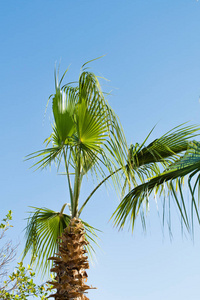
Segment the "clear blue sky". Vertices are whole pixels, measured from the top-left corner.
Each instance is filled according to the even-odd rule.
[[[44,121],[44,112],[48,97],[54,90],[53,74],[55,61],[61,61],[62,72],[71,64],[66,80],[72,81],[77,79],[81,65],[85,62],[96,57],[107,54],[104,58],[91,64],[92,71],[109,79],[109,83],[103,82],[103,88],[107,91],[112,90],[112,96],[108,99],[121,120],[129,143],[142,142],[154,124],[158,124],[149,141],[161,135],[178,124],[189,121],[193,124],[200,124],[200,2],[193,0],[136,0],[126,1],[64,0],[17,1],[1,0],[0,5],[0,88],[1,116],[0,120],[1,136],[0,158],[1,162],[0,183],[1,219],[9,209],[13,210],[13,228],[10,235],[14,242],[20,242],[18,255],[22,251],[24,243],[23,234],[29,205],[41,207],[45,206],[58,211],[67,198],[67,190],[64,177],[56,175],[55,169],[35,172],[29,169],[31,163],[22,161],[25,155],[42,148],[44,139],[49,136],[51,130],[50,121],[51,113],[50,106]],[[195,244],[188,236],[182,238],[178,216],[175,209],[172,212],[173,239],[171,243],[166,229],[163,237],[159,218],[156,211],[156,206],[153,200],[150,212],[147,219],[147,235],[143,233],[139,221],[132,236],[129,231],[118,232],[108,221],[119,200],[112,190],[107,191],[103,188],[94,197],[83,216],[90,224],[102,230],[101,239],[101,250],[97,250],[97,262],[89,269],[89,283],[99,288],[88,293],[91,300],[109,299],[164,300],[197,300],[200,296],[199,288],[200,276],[200,230],[196,223]],[[89,193],[91,185],[89,183],[84,186],[83,196]]]

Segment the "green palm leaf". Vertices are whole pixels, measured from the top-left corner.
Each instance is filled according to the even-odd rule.
[[[60,162],[60,155],[63,147],[57,146],[55,147],[37,151],[26,156],[26,160],[35,159],[39,159],[36,163],[32,165],[32,169],[33,167],[37,167],[36,170],[40,168],[44,168],[51,165],[52,162],[55,162],[55,164],[59,164]]]
[[[78,127],[78,137],[80,141],[80,145],[84,150],[85,151],[89,150],[94,151],[98,153],[101,152],[101,147],[102,143],[106,140],[106,131],[107,133],[106,119],[94,109],[96,108],[94,107],[91,108],[87,106],[87,102],[84,99],[79,103],[78,108],[78,121],[77,119]]]
[[[182,126],[183,124],[174,128],[168,132],[160,138],[155,140],[146,147],[139,149],[132,154],[131,161],[132,165],[136,165],[138,167],[142,165],[157,162],[166,162],[165,160],[170,158],[173,159],[179,155],[182,151],[186,151],[188,147],[188,140],[198,135],[199,128],[196,126]]]
[[[66,203],[62,208],[60,212],[56,212],[47,208],[42,208],[32,207],[34,210],[30,213],[30,217],[28,218],[28,222],[25,233],[26,239],[25,250],[24,248],[23,259],[30,250],[31,254],[31,264],[36,262],[36,269],[41,272],[43,276],[49,271],[53,263],[47,259],[53,256],[58,250],[58,246],[59,238],[62,234],[64,230],[68,225],[72,216],[63,213]],[[98,238],[96,233],[97,229],[94,228],[87,223],[83,221],[86,231],[86,238],[90,243],[87,247],[87,251],[89,252],[92,258],[92,252],[94,252],[93,243],[97,245],[97,238]]]
[[[76,130],[75,123],[73,119],[73,109],[70,105],[70,109],[68,108],[66,94],[60,90],[58,88],[53,98],[53,111],[56,127],[57,130],[60,138],[63,143],[66,141],[67,137],[71,137],[74,134]]]
[[[158,175],[150,179],[145,183],[141,184],[137,186],[133,189],[125,196],[116,210],[113,215],[115,222],[115,224],[121,228],[123,228],[126,221],[129,217],[133,228],[135,223],[136,217],[141,209],[141,205],[145,200],[148,201],[149,197],[154,190],[157,193],[160,188],[162,191],[164,186],[168,188],[168,192],[173,196],[180,212],[182,220],[183,220],[188,231],[190,228],[188,213],[186,211],[186,205],[183,197],[181,181],[179,181],[187,175],[190,174],[188,182],[192,196],[191,203],[192,208],[191,213],[191,220],[193,220],[193,208],[194,206],[198,220],[200,221],[199,215],[196,202],[194,196],[195,191],[200,178],[199,175],[193,188],[191,186],[191,180],[200,170],[200,143],[194,141],[189,143],[187,151],[179,158],[173,163],[167,167],[165,171]],[[180,194],[180,199],[176,196],[178,191]],[[177,193],[174,187],[174,182],[177,187]]]

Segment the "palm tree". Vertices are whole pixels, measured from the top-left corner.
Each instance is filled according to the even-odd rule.
[[[144,212],[141,208],[144,201],[148,207],[149,195],[153,190],[161,194],[167,191],[173,195],[180,210],[181,216],[187,228],[189,229],[189,220],[181,190],[182,178],[189,173],[199,169],[200,163],[194,164],[197,154],[198,144],[189,140],[198,134],[199,127],[180,125],[146,146],[145,145],[150,133],[141,145],[137,144],[128,147],[123,130],[118,118],[106,100],[99,83],[98,77],[88,71],[84,63],[77,83],[70,83],[60,86],[67,70],[59,81],[59,74],[55,74],[55,93],[48,98],[52,100],[52,107],[54,119],[52,126],[53,132],[46,140],[47,147],[29,155],[27,159],[37,158],[38,160],[34,165],[37,169],[46,167],[54,161],[58,169],[64,165],[69,193],[70,203],[64,203],[60,211],[56,212],[46,208],[34,208],[29,218],[26,233],[27,239],[24,252],[24,257],[31,249],[32,261],[37,261],[37,266],[41,268],[44,274],[48,270],[52,259],[55,266],[50,270],[56,273],[55,280],[52,284],[58,291],[52,296],[56,299],[88,299],[84,294],[85,290],[91,288],[85,284],[87,276],[85,271],[89,266],[85,253],[92,250],[89,241],[94,241],[96,236],[95,229],[80,218],[82,212],[93,195],[104,183],[111,179],[116,190],[121,192],[122,200],[113,215],[115,219],[115,224],[122,228],[129,217],[133,228],[137,214],[141,211],[141,217],[144,222]],[[79,200],[83,178],[90,174],[98,180],[97,185],[81,205]],[[197,186],[197,182],[192,190],[192,203],[198,215],[194,194],[194,190]],[[179,200],[176,194],[173,182],[177,183],[181,196]],[[70,214],[63,213],[66,207],[70,209]],[[191,162],[191,157],[195,160]]]

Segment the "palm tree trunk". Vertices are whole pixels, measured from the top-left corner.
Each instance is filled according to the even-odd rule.
[[[49,296],[49,297],[53,297],[57,300],[90,300],[84,295],[85,291],[92,288],[85,284],[87,280],[87,274],[85,269],[89,269],[89,265],[88,258],[85,254],[87,253],[85,247],[88,243],[85,239],[85,232],[84,227],[81,221],[77,218],[72,218],[69,225],[65,230],[60,238],[62,240],[59,244],[59,253],[57,253],[55,257],[48,258],[54,261],[54,265],[50,272],[56,273],[55,280],[56,281],[48,282],[54,286],[52,287],[57,289],[56,293]]]

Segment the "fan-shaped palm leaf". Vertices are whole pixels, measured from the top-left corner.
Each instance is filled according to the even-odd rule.
[[[36,268],[41,271],[43,275],[50,270],[52,262],[47,259],[52,256],[58,252],[59,242],[59,238],[62,234],[65,228],[68,226],[72,216],[63,213],[66,203],[62,208],[60,212],[56,212],[47,208],[40,208],[32,207],[34,210],[31,212],[26,229],[26,243],[23,255],[24,258],[29,251],[31,251],[31,263],[36,262]],[[96,231],[98,230],[94,228],[87,223],[82,221],[85,227],[86,231],[86,239],[91,243],[87,245],[87,250],[91,255],[94,250],[92,243],[95,243],[97,246],[97,236]]]
[[[160,174],[154,177],[149,179],[147,182],[137,186],[126,195],[121,202],[117,209],[113,215],[115,218],[115,224],[122,228],[129,217],[132,224],[133,229],[136,217],[140,211],[142,202],[146,200],[148,201],[150,195],[153,191],[158,192],[159,188],[163,189],[165,184],[165,194],[166,192],[166,187],[168,188],[168,192],[173,196],[180,212],[182,220],[183,220],[188,231],[190,227],[188,214],[186,211],[186,205],[183,197],[181,181],[179,181],[187,175],[190,174],[188,182],[190,190],[192,195],[191,204],[192,207],[191,212],[191,220],[193,220],[193,208],[194,206],[197,217],[200,223],[200,219],[198,211],[196,202],[194,197],[194,193],[198,185],[200,177],[199,175],[196,180],[193,189],[191,186],[191,180],[200,170],[200,143],[194,141],[189,143],[187,151],[180,157],[174,162],[170,165]],[[178,199],[174,186],[175,182],[180,195],[180,199]],[[174,181],[178,179],[178,181]]]
[[[73,119],[74,107],[70,106],[70,109],[69,109],[67,96],[64,92],[58,89],[57,89],[55,94],[53,98],[53,111],[55,122],[55,126],[57,130],[62,143],[65,143],[67,137],[71,137],[75,132],[76,130],[75,123]]]
[[[173,159],[178,156],[175,155],[187,150],[188,146],[188,140],[198,135],[197,131],[200,129],[196,126],[185,126],[179,125],[173,129],[168,132],[160,138],[155,140],[150,144],[146,147],[143,147],[134,152],[131,159],[132,166],[136,165],[136,167],[146,164],[157,162],[166,162],[166,159]]]

